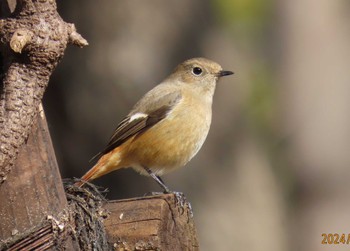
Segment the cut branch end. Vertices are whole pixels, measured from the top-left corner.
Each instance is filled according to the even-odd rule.
[[[68,32],[69,34],[69,38],[68,42],[71,44],[81,47],[81,48],[88,45],[88,43],[86,39],[85,39],[77,32],[74,24],[69,24]]]
[[[24,47],[30,43],[32,39],[33,35],[34,34],[30,31],[26,29],[19,29],[15,31],[11,38],[10,42],[10,46],[13,51],[17,53],[21,53]]]

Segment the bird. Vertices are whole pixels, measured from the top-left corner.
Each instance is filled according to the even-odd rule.
[[[208,134],[212,118],[212,102],[217,82],[222,77],[233,74],[232,71],[223,70],[219,64],[206,58],[192,58],[178,65],[168,77],[144,95],[134,106],[126,117],[119,123],[105,148],[94,157],[97,162],[75,185],[81,187],[86,183],[118,169],[131,167],[141,174],[152,177],[166,193],[171,193],[170,189],[166,186],[161,176],[185,165],[196,155],[202,146]]]

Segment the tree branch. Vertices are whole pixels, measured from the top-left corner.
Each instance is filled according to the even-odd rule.
[[[48,83],[50,75],[62,57],[65,49],[69,43],[82,47],[88,45],[87,41],[78,34],[73,24],[69,24],[63,21],[57,12],[55,0],[43,0],[39,1],[29,0],[18,0],[16,8],[10,17],[0,20],[0,47],[2,71],[0,75],[2,79],[2,85],[0,91],[0,184],[4,181],[13,164],[18,152],[19,147],[24,143],[33,124],[33,120],[38,112],[38,108]],[[6,16],[6,13],[0,13],[1,17]]]

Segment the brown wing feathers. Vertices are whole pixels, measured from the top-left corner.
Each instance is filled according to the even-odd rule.
[[[141,117],[130,121],[130,116],[126,117],[119,125],[115,131],[105,149],[99,153],[91,159],[92,161],[99,158],[105,154],[109,152],[119,146],[131,137],[137,134],[144,132],[151,127],[166,117],[167,113],[172,109],[168,106],[164,106],[156,110],[145,117]]]
[[[129,114],[125,119],[123,119],[117,127],[105,149],[93,157],[91,161],[95,160],[119,146],[133,136],[144,132],[151,127],[159,122],[167,116],[167,115],[178,102],[181,98],[181,93],[171,93],[171,95],[166,95],[158,102],[163,105],[158,108],[153,110],[149,112],[134,112],[133,114]],[[138,113],[143,114],[147,114],[146,116],[142,116],[131,119],[133,115]]]

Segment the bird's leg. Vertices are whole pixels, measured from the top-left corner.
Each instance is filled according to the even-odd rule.
[[[185,206],[187,206],[189,210],[189,217],[191,218],[193,217],[193,213],[191,205],[187,200],[185,196],[182,192],[178,192],[172,191],[165,185],[163,180],[158,176],[153,173],[149,168],[145,167],[143,167],[152,178],[164,189],[164,193],[171,193],[175,195],[175,202],[182,210],[181,215],[185,210]],[[159,194],[157,193],[156,193],[152,192],[152,195]]]
[[[143,167],[152,178],[164,189],[164,193],[171,193],[171,190],[166,186],[161,178],[153,173],[149,168],[145,167]]]

